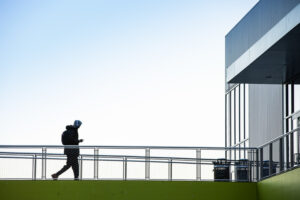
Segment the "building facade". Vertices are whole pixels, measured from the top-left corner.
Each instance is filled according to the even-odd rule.
[[[243,159],[249,156],[244,153],[243,148],[248,147],[259,147],[296,129],[298,120],[294,117],[300,112],[300,0],[260,0],[226,36],[225,41],[226,45],[225,52],[226,89],[225,94],[225,147],[235,147],[241,149],[228,152],[226,156],[233,159]],[[299,137],[298,132],[294,132],[280,140],[271,149],[263,152],[261,157],[269,155],[268,151],[274,151],[274,155],[272,159],[279,162],[281,158],[279,151],[284,151],[286,165],[293,165],[295,158],[299,153]]]

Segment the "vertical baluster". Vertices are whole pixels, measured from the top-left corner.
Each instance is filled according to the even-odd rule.
[[[201,149],[197,149],[196,152],[196,180],[199,181],[201,180]],[[225,153],[226,155],[226,152]]]
[[[94,179],[97,180],[98,178],[98,163],[99,149],[98,148],[94,148]]]
[[[280,167],[280,172],[284,170],[284,141],[282,137],[279,141],[279,153]]]
[[[123,160],[123,180],[127,180],[127,157],[124,157]]]
[[[260,150],[256,149],[256,181],[259,181],[259,151]]]
[[[260,174],[261,180],[264,176],[263,175],[263,148],[264,147],[260,148]]]
[[[81,154],[79,157],[79,167],[80,171],[79,172],[79,177],[81,181],[83,177],[83,157]]]
[[[271,142],[269,145],[269,175],[271,176],[273,173],[273,145]]]
[[[36,156],[37,158],[36,154],[33,155],[32,164],[32,180],[36,180]]]
[[[173,162],[172,158],[169,158],[168,161],[168,180],[171,181],[172,180],[173,170],[172,172],[173,168]]]
[[[145,151],[145,179],[148,180],[150,179],[150,148],[146,148]]]
[[[42,150],[42,179],[45,180],[46,178],[46,162],[47,156],[46,158],[47,151],[46,147],[43,147]]]

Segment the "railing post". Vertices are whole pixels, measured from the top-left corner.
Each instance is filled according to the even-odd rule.
[[[146,180],[150,180],[150,148],[146,148],[145,151],[145,178]]]
[[[290,165],[289,164],[290,160],[289,162],[289,135],[286,135],[286,168],[289,169]]]
[[[259,149],[256,149],[256,181],[259,181]]]
[[[297,136],[297,165],[299,165],[299,161],[300,147],[300,130],[299,130],[296,132]],[[300,117],[298,117],[297,120],[297,128],[300,128]]]
[[[123,180],[127,180],[127,157],[124,157],[123,160]]]
[[[300,149],[300,144],[299,146],[300,142],[300,130],[298,130],[297,132],[296,130],[296,141],[297,139],[296,144],[296,150],[297,152],[295,160],[296,161],[296,165],[298,165],[299,167],[300,162],[299,164]],[[300,117],[297,117],[297,128],[299,129],[300,127]]]
[[[280,171],[283,171],[284,169],[284,142],[282,137],[279,141],[279,157],[280,167]]]
[[[271,142],[269,145],[269,175],[270,177],[273,173],[273,145]]]
[[[201,180],[201,149],[197,149],[196,152],[196,180],[199,181]],[[226,155],[226,152],[225,153]]]
[[[45,180],[46,178],[46,157],[47,151],[46,147],[43,147],[42,150],[42,180]]]
[[[254,158],[253,154],[253,150],[248,149],[248,156],[249,154],[248,161],[248,181],[251,182],[252,182],[252,161],[254,160],[253,156]]]
[[[81,154],[79,157],[79,170],[80,168],[79,175],[79,179],[82,180],[83,176],[83,157]]]
[[[32,166],[32,180],[36,180],[36,154],[33,155]]]
[[[168,180],[171,181],[172,181],[172,177],[173,171],[172,173],[173,166],[172,168],[173,162],[172,158],[169,158],[168,163]]]
[[[98,163],[99,149],[98,148],[94,148],[94,179],[97,180],[98,178]]]
[[[291,160],[290,158],[291,162],[291,167],[294,167],[294,134],[293,131],[290,135],[290,148],[291,154],[290,152],[291,156],[290,154]]]
[[[260,148],[260,177],[262,180],[263,176],[263,148],[264,147]]]

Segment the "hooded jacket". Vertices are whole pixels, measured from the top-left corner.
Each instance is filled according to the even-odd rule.
[[[75,127],[71,125],[67,125],[69,126],[66,126],[66,132],[65,130],[63,134],[68,134],[68,143],[65,145],[77,145],[79,144],[78,135],[78,128]],[[68,148],[65,146],[64,150],[64,154],[69,155],[75,156],[79,156],[79,148]]]

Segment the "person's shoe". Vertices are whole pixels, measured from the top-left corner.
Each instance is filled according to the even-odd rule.
[[[74,178],[75,181],[79,181],[79,178]]]
[[[53,180],[57,180],[58,179],[58,175],[57,174],[53,174],[51,175]]]

